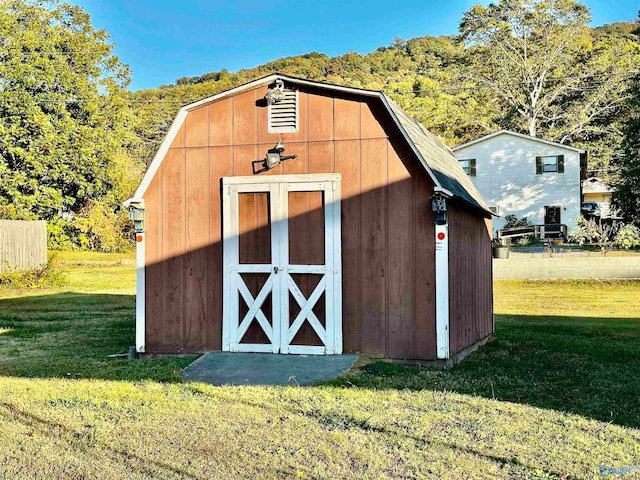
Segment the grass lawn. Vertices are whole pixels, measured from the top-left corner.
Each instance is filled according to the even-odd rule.
[[[108,358],[108,354],[125,353],[134,340],[134,266],[132,256],[61,252],[55,262],[65,273],[65,286],[38,290],[0,289],[0,479],[235,478],[454,478],[600,478],[603,465],[619,469],[640,465],[640,282],[496,282],[496,338],[463,363],[446,372],[380,363],[369,364],[345,378],[314,387],[215,387],[199,384],[180,384],[177,372],[191,361],[185,358],[132,360]],[[640,478],[640,470],[621,477],[605,469],[611,478]]]

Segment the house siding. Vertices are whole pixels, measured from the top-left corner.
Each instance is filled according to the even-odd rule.
[[[472,145],[457,148],[454,152],[458,159],[476,159],[476,176],[471,178],[489,206],[498,206],[500,217],[493,220],[494,231],[503,228],[505,215],[514,215],[520,218],[525,217],[534,224],[544,224],[544,206],[561,206],[561,223],[566,224],[570,233],[575,227],[575,222],[580,212],[580,154],[576,151],[504,133]],[[564,155],[564,173],[548,173],[536,174],[536,156]]]

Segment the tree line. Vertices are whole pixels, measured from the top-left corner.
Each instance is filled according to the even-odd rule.
[[[638,162],[638,132],[640,49],[638,22],[619,22],[590,29],[588,8],[573,0],[498,0],[488,6],[474,6],[463,15],[457,35],[394,40],[391,44],[364,55],[353,52],[334,57],[315,52],[277,60],[237,72],[222,71],[178,79],[175,84],[128,93],[129,70],[114,54],[107,33],[92,27],[89,15],[78,7],[52,1],[7,0],[0,5],[0,218],[45,219],[50,223],[50,246],[118,250],[128,245],[128,221],[119,204],[129,196],[158,148],[180,106],[276,72],[353,87],[382,90],[451,147],[504,128],[587,149],[590,172],[620,183],[621,198],[635,195],[635,207],[622,209],[637,216],[639,186],[624,184]]]

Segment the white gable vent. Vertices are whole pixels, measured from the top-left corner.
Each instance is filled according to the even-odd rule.
[[[269,102],[268,109],[268,133],[290,133],[298,131],[299,113],[298,90],[282,89],[276,100]]]

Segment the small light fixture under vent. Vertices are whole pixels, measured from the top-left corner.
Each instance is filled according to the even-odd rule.
[[[285,88],[284,83],[280,80],[276,80],[275,86],[270,89],[265,96],[268,106],[268,133],[293,133],[298,131],[299,114],[298,99],[298,91],[296,90]]]

